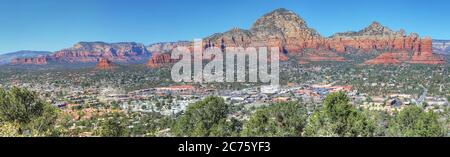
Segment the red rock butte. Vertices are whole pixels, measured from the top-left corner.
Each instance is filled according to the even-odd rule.
[[[171,58],[171,54],[166,53],[164,54],[154,54],[154,56],[148,61],[147,66],[151,68],[158,68],[165,65],[170,64],[176,63],[179,60],[173,59]]]
[[[96,69],[101,70],[111,70],[117,67],[110,61],[108,59],[102,58],[102,60],[101,58],[96,66]]]
[[[45,65],[49,62],[47,62],[47,58],[44,56],[38,56],[40,57],[30,58],[15,58],[11,60],[11,64],[18,65]]]
[[[427,38],[421,39],[417,34],[413,33],[407,36],[404,30],[397,31],[393,31],[377,22],[374,22],[366,28],[357,32],[351,32],[337,33],[330,37],[323,37],[314,30],[308,27],[305,21],[293,12],[285,9],[278,9],[257,20],[250,30],[235,28],[223,33],[217,33],[203,39],[203,48],[216,47],[224,49],[226,47],[277,47],[282,48],[283,52],[289,56],[299,56],[298,64],[306,64],[312,62],[329,61],[340,62],[353,60],[350,58],[344,58],[342,55],[346,53],[365,53],[382,52],[380,56],[365,62],[367,64],[398,64],[402,63],[419,64],[444,64],[445,62],[442,56],[433,54],[432,47],[432,38]],[[163,58],[157,58],[165,56],[154,56],[153,60],[165,62],[170,60]],[[283,61],[288,60],[283,56]],[[173,43],[171,46],[176,47]],[[182,46],[186,46],[185,42]]]

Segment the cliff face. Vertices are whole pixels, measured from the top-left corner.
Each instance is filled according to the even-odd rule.
[[[111,44],[100,42],[80,42],[75,45],[71,48],[62,50],[55,53],[51,58],[56,61],[73,63],[76,62],[98,62],[102,58],[108,59],[108,60],[116,62],[120,62],[137,61],[145,59],[151,55],[147,50],[143,44],[131,43],[115,43]]]
[[[166,53],[171,51],[175,48],[181,46],[189,47],[193,44],[189,41],[179,41],[177,42],[164,42],[152,44],[146,47],[147,51],[153,53]]]
[[[218,33],[204,39],[205,47],[239,47],[237,46],[246,47],[280,47],[285,53],[289,52],[294,53],[299,52],[303,49],[309,47],[317,47],[319,42],[323,42],[323,39],[315,30],[308,27],[305,21],[293,12],[285,9],[278,9],[263,16],[255,22],[250,30],[245,30],[236,28],[224,33]]]
[[[176,48],[179,47],[187,47],[192,48],[192,42],[184,41],[181,41],[177,42],[171,42],[159,43],[153,44],[147,47],[147,51],[152,52],[152,58],[147,62],[147,66],[151,68],[158,68],[165,65],[175,63],[179,60],[177,60],[171,59],[171,51]]]
[[[409,63],[420,64],[444,64],[445,62],[444,58],[442,56],[434,54],[432,48],[432,39],[430,38],[426,38],[422,40],[421,39],[421,44],[420,51],[414,51],[412,58]]]
[[[399,63],[423,64],[444,64],[445,62],[444,58],[441,56],[433,53],[432,46],[432,39],[427,37],[428,38],[421,39],[417,37],[413,36],[407,37],[401,37],[392,39],[387,41],[384,39],[385,43],[391,43],[387,45],[381,45],[381,48],[388,51],[387,53],[393,53],[400,62]],[[378,57],[374,59],[366,61],[366,64],[378,64],[376,63],[382,64],[389,63],[389,60],[384,60],[384,53]],[[381,49],[376,49],[379,50]]]
[[[330,48],[334,49],[338,52],[346,52],[348,48],[358,49],[367,52],[374,50],[385,51],[422,51],[421,46],[422,45],[421,40],[418,35],[413,33],[407,37],[404,32],[406,31],[402,30],[395,32],[377,22],[375,22],[366,28],[358,32],[352,32],[338,33],[332,36],[329,40]]]
[[[147,66],[151,68],[158,68],[165,65],[175,63],[179,60],[171,59],[171,54],[167,53],[163,53],[165,54],[154,54],[154,56],[148,61]]]
[[[348,53],[370,53],[375,51],[387,53],[366,62],[364,64],[398,64],[402,63],[423,64],[440,64],[444,63],[443,57],[433,54],[432,46],[433,44],[431,38],[425,38],[421,39],[417,34],[413,33],[407,36],[404,30],[397,31],[393,31],[377,22],[375,22],[362,30],[357,32],[352,32],[338,33],[328,38],[324,38],[312,29],[308,28],[305,21],[304,21],[294,13],[290,11],[279,9],[260,18],[253,26],[251,30],[247,30],[236,28],[223,33],[217,33],[204,39],[204,48],[213,47],[223,48],[228,47],[280,47],[285,54],[291,55],[300,56],[299,63],[305,64],[310,62],[331,61],[340,62],[352,60],[349,58],[344,58],[341,54]],[[153,59],[149,61],[149,64],[155,65],[173,62],[169,56],[161,55],[155,55]],[[171,46],[163,46],[167,48],[157,52],[168,52],[172,49],[178,46],[184,46],[193,47],[185,41],[183,44],[168,44]],[[286,55],[282,54],[283,61],[287,60]]]
[[[406,53],[392,53],[388,52],[390,53],[384,53],[374,59],[366,61],[365,64],[399,64],[403,62],[408,60],[408,54]]]
[[[285,61],[292,56],[299,58],[299,63],[306,63],[324,61],[334,61],[339,62],[353,60],[350,58],[344,58],[344,54],[353,53],[363,53],[382,52],[380,56],[366,62],[366,64],[382,64],[386,63],[391,64],[409,63],[416,64],[440,64],[445,63],[444,58],[433,53],[433,41],[429,38],[420,38],[415,32],[407,36],[404,30],[394,31],[384,26],[377,22],[373,23],[368,27],[356,32],[337,33],[330,37],[323,37],[313,29],[309,28],[307,24],[300,16],[293,12],[285,9],[277,9],[263,16],[257,20],[249,30],[234,28],[229,31],[222,33],[217,33],[203,39],[203,48],[216,47],[224,49],[226,47],[278,47],[283,51],[281,58]],[[165,64],[173,63],[175,60],[170,59],[170,52],[175,48],[181,46],[185,46],[193,49],[192,42],[172,42],[152,44],[146,47],[141,44],[133,43],[119,43],[111,44],[100,42],[81,42],[68,49],[61,50],[53,54],[40,59],[34,58],[22,59],[14,62],[18,64],[32,64],[34,63],[45,64],[49,62],[66,63],[87,62],[97,62],[102,58],[115,62],[125,62],[146,60],[149,67],[158,67]]]
[[[378,51],[387,52],[371,60],[366,61],[365,64],[398,64],[402,63],[423,64],[441,64],[445,63],[444,59],[441,56],[433,54],[432,45],[432,39],[428,37],[421,39],[416,33],[411,33],[409,36],[405,35],[405,31],[402,30],[395,32],[375,21],[372,25],[358,32],[337,33],[329,39],[329,47],[339,53],[347,53],[351,50],[357,50],[365,52]]]
[[[309,28],[303,19],[293,12],[283,9],[278,9],[265,15],[256,21],[251,30],[245,30],[236,28],[224,33],[218,33],[204,39],[205,47],[235,47],[239,46],[246,47],[280,47],[285,54],[301,56],[299,63],[305,63],[321,61],[336,61],[338,62],[350,60],[342,57],[342,53],[354,53],[358,52],[369,53],[376,51],[394,53],[400,53],[399,55],[395,54],[394,56],[402,56],[399,62],[388,60],[382,61],[391,54],[382,55],[374,60],[366,63],[390,63],[394,64],[401,63],[430,64],[440,64],[444,63],[443,58],[432,53],[432,42],[430,38],[421,39],[417,34],[413,33],[407,36],[404,30],[395,32],[377,22],[372,23],[371,25],[358,32],[352,32],[338,33],[328,38],[321,37],[314,29]]]

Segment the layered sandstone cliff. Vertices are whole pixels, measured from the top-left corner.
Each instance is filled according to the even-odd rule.
[[[154,54],[152,58],[148,61],[147,66],[151,68],[158,68],[165,65],[176,63],[179,60],[171,59],[171,54],[169,53],[163,53],[161,54]]]
[[[29,58],[15,58],[11,60],[11,64],[18,65],[46,65],[48,63],[47,58],[46,56],[37,56],[39,57]]]
[[[121,62],[136,61],[146,59],[150,54],[144,45],[131,42],[129,43],[115,43],[111,44],[102,42],[80,42],[75,45],[71,48],[62,50],[55,53],[51,58],[56,61],[71,62],[71,63],[76,62],[97,62],[100,58],[104,58],[116,62]]]
[[[252,47],[278,47],[282,49],[285,54],[300,56],[299,63],[305,63],[323,61],[335,61],[340,62],[350,60],[343,57],[342,54],[347,53],[370,53],[376,51],[380,52],[399,53],[393,56],[401,56],[406,53],[408,57],[403,57],[401,62],[398,62],[386,60],[386,63],[390,63],[394,64],[401,63],[432,64],[440,64],[444,63],[443,58],[432,53],[432,43],[430,38],[421,39],[417,34],[413,33],[407,36],[404,30],[395,32],[375,21],[369,26],[358,32],[352,32],[338,33],[328,38],[321,37],[314,29],[309,28],[304,20],[292,11],[282,9],[278,9],[258,19],[250,30],[245,30],[236,28],[224,33],[218,33],[204,39],[205,43],[205,47]],[[366,63],[383,63],[383,60],[378,60],[385,58],[391,54],[375,58],[375,61],[369,61]]]
[[[350,52],[356,50],[364,52],[370,52],[377,51],[385,53],[371,60],[366,61],[365,64],[398,64],[402,63],[425,64],[443,64],[444,62],[442,57],[433,53],[432,46],[432,39],[428,37],[421,39],[418,34],[412,33],[407,36],[404,30],[402,30],[395,32],[377,22],[374,22],[368,27],[358,32],[337,33],[329,39],[330,48],[335,50],[340,53]]]
[[[23,50],[21,51],[13,52],[2,54],[0,56],[0,65],[5,64],[13,64],[19,62],[28,62],[41,64],[46,62],[45,57],[46,56],[52,54],[51,52],[45,51],[35,51]],[[28,58],[41,58],[39,59],[25,61],[20,59],[25,59]]]
[[[47,56],[38,58],[24,58],[13,61],[16,64],[30,64],[33,62],[43,64],[47,64],[48,62],[63,63],[94,63],[98,62],[102,59],[105,59],[116,62],[130,62],[137,61],[146,60],[150,58],[151,54],[144,45],[132,42],[126,43],[117,43],[91,42],[81,42],[76,44],[70,48],[61,50]]]
[[[285,9],[278,9],[263,16],[255,22],[250,30],[245,30],[236,28],[224,33],[218,33],[204,39],[205,47],[275,47],[279,47],[285,52],[295,53],[299,52],[303,49],[311,47],[318,48],[318,44],[324,42],[324,40],[315,30],[308,27],[305,21],[293,12]]]
[[[147,66],[151,68],[158,68],[162,66],[174,63],[178,61],[178,60],[171,59],[171,51],[178,47],[187,47],[192,49],[193,47],[193,43],[188,41],[179,41],[177,42],[166,42],[153,44],[147,47],[147,51],[152,52],[152,58],[147,62]]]

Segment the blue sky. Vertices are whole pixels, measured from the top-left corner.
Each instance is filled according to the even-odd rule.
[[[148,44],[156,42],[184,40],[190,40],[207,36],[217,32],[222,32],[234,27],[249,28],[256,19],[264,14],[281,7],[295,11],[307,21],[309,26],[316,29],[324,36],[328,36],[334,33],[352,30],[360,30],[368,25],[373,21],[378,21],[391,28],[397,30],[403,28],[408,32],[416,32],[423,36],[430,36],[436,39],[450,39],[450,12],[445,10],[450,9],[450,1],[446,0],[219,0],[68,0],[0,0],[0,53],[22,50],[41,50],[54,51],[64,48],[70,47],[78,41],[99,41],[112,42],[133,41]]]

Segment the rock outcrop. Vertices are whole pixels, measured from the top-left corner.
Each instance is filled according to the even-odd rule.
[[[3,64],[16,64],[22,62],[29,64],[45,64],[46,61],[45,56],[52,54],[50,53],[52,52],[44,51],[33,51],[23,50],[25,51],[20,51],[8,53],[0,55],[0,65]]]
[[[394,44],[391,49],[393,52],[384,53],[374,59],[366,61],[365,64],[398,64],[402,63],[421,64],[443,64],[446,62],[442,56],[435,54],[433,54],[432,49],[432,39],[428,37],[423,39],[415,38],[415,40],[412,44],[407,42],[412,40],[404,40],[399,44]],[[395,46],[397,45],[410,45],[408,46]]]
[[[362,30],[357,32],[353,32],[337,33],[331,37],[328,41],[330,48],[335,50],[341,53],[348,52],[352,50],[359,50],[364,52],[379,51],[421,51],[421,41],[418,35],[413,33],[408,36],[405,35],[405,31],[401,30],[397,32],[393,31],[377,22],[373,22],[370,26]]]
[[[408,54],[406,53],[393,53],[387,52],[389,53],[384,53],[374,59],[369,60],[364,63],[365,64],[371,65],[382,64],[399,64],[405,61]]]
[[[424,38],[426,39],[421,40],[421,45],[420,50],[422,51],[414,51],[412,58],[409,63],[418,64],[444,64],[445,62],[443,56],[437,55],[433,53],[432,47],[432,40],[430,37]]]
[[[47,57],[45,56],[37,56],[39,57],[29,58],[15,58],[11,60],[11,64],[16,65],[45,65],[49,62],[47,62]]]
[[[174,48],[182,46],[189,47],[191,47],[192,43],[193,42],[187,41],[180,41],[176,42],[164,42],[152,44],[146,47],[147,51],[153,53],[159,53],[159,54],[171,52]]]
[[[365,64],[398,64],[402,63],[423,64],[441,64],[445,63],[441,56],[433,54],[432,45],[432,39],[428,37],[421,39],[418,34],[412,33],[408,36],[406,35],[404,30],[402,30],[395,32],[377,22],[374,22],[368,27],[358,32],[354,32],[338,33],[332,36],[329,40],[329,47],[339,53],[353,53],[350,51],[374,52],[372,51],[387,52],[382,54],[374,59],[366,61]]]
[[[146,48],[143,44],[139,44],[131,42],[129,43],[116,43],[110,44],[102,42],[80,42],[75,45],[71,48],[62,50],[55,53],[51,58],[56,61],[73,63],[80,62],[97,62],[100,58],[104,58],[116,62],[122,62],[137,61],[147,59],[150,55]]]
[[[278,9],[263,16],[255,22],[250,30],[245,30],[236,28],[224,33],[218,33],[204,39],[205,47],[222,47],[220,48],[229,47],[278,47],[282,49],[284,53],[290,52],[291,53],[297,53],[306,48],[312,47],[317,48],[319,43],[323,42],[324,40],[315,30],[308,27],[305,21],[293,12],[285,9]]]
[[[434,40],[432,41],[433,43],[433,53],[435,53],[445,55],[450,55],[450,40]]]
[[[171,54],[169,53],[164,53],[162,54],[154,54],[152,58],[148,61],[147,66],[151,68],[157,68],[161,67],[165,65],[176,63],[179,60],[171,59]]]
[[[292,11],[282,9],[278,9],[258,19],[250,30],[246,30],[235,28],[224,33],[218,33],[204,39],[205,47],[218,47],[222,48],[229,47],[280,47],[285,54],[301,56],[299,63],[304,63],[324,61],[333,61],[340,62],[350,60],[343,57],[342,54],[347,53],[354,53],[358,52],[369,53],[376,51],[394,53],[401,53],[393,56],[404,56],[405,51],[409,57],[402,57],[402,62],[420,64],[442,64],[444,59],[432,53],[432,43],[429,38],[421,39],[417,34],[413,33],[407,36],[404,30],[394,31],[382,25],[378,22],[374,22],[369,26],[358,32],[352,32],[338,33],[328,38],[324,38],[313,29],[309,28],[304,20]],[[383,59],[392,54],[388,54],[379,56],[379,59]],[[376,61],[371,61],[367,63],[377,63],[384,62],[376,59]],[[385,62],[394,64],[398,62],[390,60]]]
[[[153,44],[147,47],[148,52],[152,52],[152,56],[147,63],[147,66],[151,68],[158,68],[163,66],[166,65],[172,64],[177,62],[178,60],[171,59],[171,51],[178,47],[187,47],[192,49],[193,47],[193,43],[188,41],[179,41],[177,42],[165,42]]]
[[[112,63],[112,62],[105,58],[101,58],[96,66],[96,69],[101,70],[111,70],[117,67]]]
[[[338,55],[337,53],[330,51],[317,51],[313,53],[303,53],[301,58],[298,63],[301,64],[306,64],[312,62],[333,61],[336,62],[341,62],[348,61],[347,59],[343,57]]]

